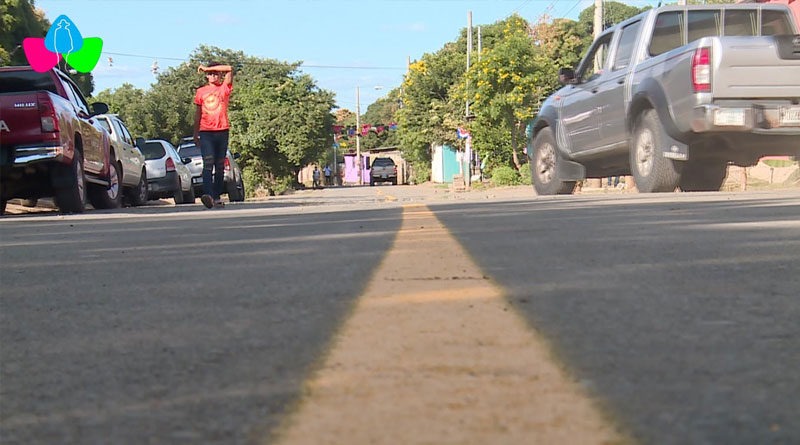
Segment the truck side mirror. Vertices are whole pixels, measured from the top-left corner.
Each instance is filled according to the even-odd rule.
[[[145,146],[145,139],[142,137],[137,137],[135,140],[135,145],[141,149],[142,148]]]
[[[559,77],[559,82],[563,85],[572,84],[576,83],[575,80],[575,74],[573,68],[561,68],[558,75]]]
[[[100,102],[96,102],[91,104],[92,114],[95,115],[101,114],[105,114],[109,112],[109,108],[107,104],[105,103]]]

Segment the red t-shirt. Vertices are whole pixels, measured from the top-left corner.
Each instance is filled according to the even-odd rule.
[[[232,84],[227,84],[223,83],[219,85],[211,84],[198,88],[196,92],[194,103],[201,106],[202,110],[199,131],[220,131],[230,128],[227,112],[229,100],[232,89]]]

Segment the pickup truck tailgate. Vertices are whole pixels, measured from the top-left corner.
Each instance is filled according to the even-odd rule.
[[[14,93],[0,94],[0,110],[2,110],[0,117],[3,120],[1,141],[3,146],[12,146],[35,142],[42,140],[41,124],[38,100],[35,92],[29,93]]]
[[[799,49],[793,47],[793,36],[735,37],[713,37],[712,56],[714,60],[712,88],[713,98],[793,98],[800,97],[800,52],[793,52]]]

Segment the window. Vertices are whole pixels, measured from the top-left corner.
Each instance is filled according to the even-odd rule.
[[[191,145],[186,145],[178,149],[178,152],[181,157],[198,157],[202,156],[200,148],[193,144]]]
[[[608,50],[613,33],[607,33],[599,38],[592,47],[586,57],[583,59],[578,76],[580,83],[588,82],[595,79],[601,74],[606,62],[608,54]]]
[[[0,73],[0,93],[14,93],[41,90],[45,90],[57,94],[56,87],[51,76],[51,71],[40,73],[33,71],[7,71]]]
[[[123,139],[125,139],[128,144],[133,145],[134,145],[133,139],[128,130],[126,126],[120,120],[119,123],[118,121],[119,125],[120,126],[122,131]]]
[[[658,15],[650,44],[649,51],[651,55],[655,56],[679,47],[683,45],[684,25],[684,18],[683,11],[676,11],[672,12],[665,12]]]
[[[719,10],[698,10],[688,12],[687,26],[688,30],[688,42],[692,42],[704,37],[717,36],[721,35],[721,16]]]
[[[640,28],[641,22],[636,22],[626,26],[623,30],[620,38],[616,55],[616,59],[613,67],[613,71],[624,69],[629,65],[637,39],[638,32]]]
[[[142,148],[142,151],[144,155],[146,160],[161,159],[166,153],[164,148],[160,142],[146,142]]]
[[[75,101],[75,104],[80,108],[88,115],[89,113],[89,109],[88,104],[83,96],[80,92],[78,88],[74,85],[72,81],[65,77],[63,77],[62,80],[66,89],[68,90],[68,95],[71,95]]]
[[[98,123],[102,125],[101,126],[105,128],[108,133],[110,134],[112,133],[112,129],[110,124],[106,118],[98,118]]]
[[[761,35],[791,35],[795,34],[789,21],[789,19],[786,13],[782,11],[763,9],[762,12],[762,30]]]
[[[758,23],[756,10],[725,10],[725,28],[724,35],[729,36],[753,36],[757,35],[757,27]]]

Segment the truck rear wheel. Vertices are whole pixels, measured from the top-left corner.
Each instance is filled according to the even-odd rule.
[[[557,166],[561,156],[557,152],[552,130],[548,127],[539,131],[534,140],[533,147],[534,152],[532,161],[529,162],[530,166],[533,185],[536,193],[540,195],[571,194],[574,190],[576,185],[576,181],[562,181],[557,178]]]
[[[89,199],[93,207],[97,209],[110,209],[120,207],[121,201],[121,179],[120,174],[121,168],[114,157],[111,157],[111,161],[109,164],[109,187],[103,185],[95,184],[91,184],[89,188]]]
[[[726,178],[727,172],[727,162],[720,159],[708,159],[706,160],[693,161],[689,160],[683,168],[679,185],[682,191],[688,192],[709,191],[719,191]]]
[[[639,191],[644,193],[661,192],[673,192],[678,185],[681,175],[681,166],[674,161],[664,157],[663,129],[657,114],[655,110],[649,109],[638,118],[635,128],[630,155],[630,167],[636,185]]]
[[[67,177],[65,182],[69,185],[55,188],[54,202],[62,213],[80,213],[84,211],[86,200],[86,184],[82,154],[79,150],[75,150],[71,166],[59,166],[67,169],[64,173]]]

